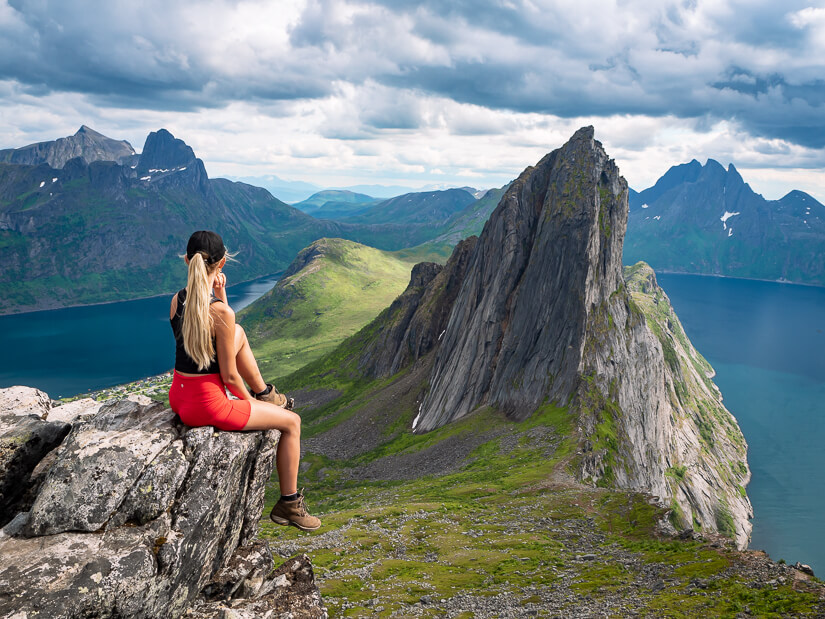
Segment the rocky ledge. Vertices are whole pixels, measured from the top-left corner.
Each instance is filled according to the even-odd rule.
[[[273,572],[274,558],[266,542],[256,538],[266,484],[272,474],[279,432],[220,432],[211,427],[189,428],[181,424],[172,411],[143,397],[102,403],[87,400],[56,406],[45,393],[29,388],[17,387],[0,391],[0,525],[4,525],[0,533],[0,617],[178,617],[185,613],[200,617],[326,617],[308,557],[293,557]]]

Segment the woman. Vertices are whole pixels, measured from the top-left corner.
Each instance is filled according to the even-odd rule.
[[[297,481],[300,453],[300,416],[284,407],[292,403],[263,380],[243,329],[235,323],[235,315],[226,300],[226,276],[221,272],[227,260],[226,250],[220,236],[210,231],[196,231],[189,239],[185,259],[188,269],[187,286],[173,296],[170,309],[170,320],[176,343],[176,356],[173,380],[169,393],[169,404],[187,426],[210,426],[229,431],[277,429],[281,432],[276,459],[281,495],[270,515],[273,521],[282,525],[291,524],[303,530],[315,530],[321,525],[319,519],[307,513],[302,492],[298,492]],[[229,400],[224,388],[229,389],[239,400]]]

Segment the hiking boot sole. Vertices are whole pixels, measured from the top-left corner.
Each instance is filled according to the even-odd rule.
[[[317,530],[322,525],[320,524],[314,527],[307,527],[290,520],[273,515],[270,515],[270,519],[275,523],[284,526],[292,525],[304,531],[310,531]]]

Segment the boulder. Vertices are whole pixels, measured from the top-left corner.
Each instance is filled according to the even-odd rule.
[[[20,409],[0,408],[0,526],[4,526],[22,509],[26,509],[27,497],[40,478],[32,473],[43,458],[62,441],[70,429],[70,425],[60,422],[51,422],[43,420],[36,414],[16,414]],[[24,406],[24,410],[32,410]]]
[[[292,574],[308,568],[310,576],[292,577],[287,584],[272,581],[273,556],[265,542],[255,539],[264,504],[264,491],[273,469],[279,432],[222,432],[210,427],[190,428],[182,425],[175,414],[158,403],[122,400],[106,402],[92,418],[75,423],[64,442],[39,463],[43,479],[29,510],[20,512],[0,533],[0,616],[97,617],[179,617],[193,604],[231,600],[237,605],[261,602],[279,592],[282,606],[295,617],[319,617],[325,614],[309,565],[291,570],[289,561],[281,571]],[[33,416],[15,415],[15,428],[56,425]],[[56,422],[68,432],[69,425]]]
[[[0,390],[0,410],[5,414],[27,415],[32,414],[42,418],[46,417],[52,405],[49,396],[44,392],[35,388],[24,386],[15,386]]]
[[[59,403],[48,411],[46,418],[50,421],[61,421],[67,423],[73,423],[77,421],[85,420],[95,415],[99,410],[103,402],[98,402],[90,398],[83,398],[62,404]]]
[[[186,615],[194,619],[258,619],[264,617],[303,617],[317,619],[325,619],[328,615],[323,605],[315,580],[311,563],[307,555],[301,555],[288,560],[264,577],[256,597],[242,597],[220,600],[199,600]]]

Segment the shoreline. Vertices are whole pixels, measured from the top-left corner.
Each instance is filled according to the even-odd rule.
[[[685,275],[747,281],[758,281],[786,285],[801,286],[811,288],[820,288],[825,289],[823,285],[805,283],[788,280],[777,280],[761,278],[752,278],[715,274],[683,272],[685,271],[661,270],[653,269],[655,274],[678,275]],[[83,303],[65,306],[20,311],[0,312],[0,318],[8,316],[17,316],[42,312],[84,307],[89,307],[157,298],[175,293],[172,291],[141,297],[116,301],[105,301],[89,303]],[[228,289],[244,284],[248,284],[255,281],[282,275],[284,271],[261,276],[232,284]],[[622,265],[625,267],[634,265]]]
[[[88,303],[83,303],[65,306],[19,311],[4,312],[0,311],[0,318],[11,316],[19,316],[50,311],[56,311],[76,308],[80,308],[131,302],[151,299],[168,296],[171,297],[176,291],[164,292],[148,296],[114,301],[104,301]],[[239,282],[233,284],[227,288],[228,291],[237,286],[253,283],[258,280],[262,280],[273,277],[280,277],[284,271],[274,273],[257,277]]]
[[[656,275],[662,274],[669,275],[685,275],[701,277],[747,281],[757,281],[785,285],[789,285],[825,289],[825,285],[805,283],[788,280],[780,280],[761,278],[753,278],[733,276],[717,274],[685,272],[686,271],[661,270],[653,269]],[[633,266],[631,265],[622,265],[625,266]]]

